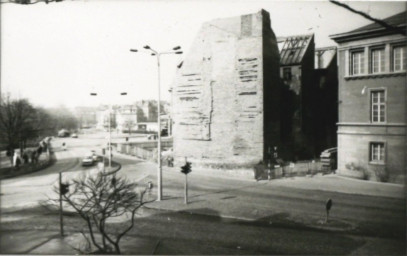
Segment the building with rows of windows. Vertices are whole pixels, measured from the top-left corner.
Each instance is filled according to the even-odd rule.
[[[338,55],[339,67],[338,74],[339,84],[338,101],[339,119],[337,132],[338,136],[338,173],[349,176],[358,176],[368,179],[403,183],[406,169],[406,122],[407,108],[406,101],[407,97],[406,80],[406,19],[407,13],[403,12],[383,20],[398,30],[385,28],[375,23],[356,29],[352,31],[331,36],[338,44]]]

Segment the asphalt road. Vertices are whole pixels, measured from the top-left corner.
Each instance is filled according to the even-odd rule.
[[[177,169],[164,168],[163,177],[164,199],[160,202],[154,202],[148,205],[153,213],[144,215],[143,220],[132,233],[145,238],[161,242],[155,253],[170,254],[192,254],[193,248],[197,248],[193,254],[276,254],[341,254],[375,252],[379,254],[397,254],[405,249],[405,201],[401,199],[312,190],[299,189],[277,185],[271,181],[258,182],[207,175],[203,173],[194,172],[189,175],[189,204],[184,206],[183,199],[184,177]],[[2,218],[2,222],[18,218],[18,214],[13,214],[18,209],[34,206],[52,195],[52,186],[57,180],[59,171],[64,171],[64,179],[91,170],[80,166],[81,157],[91,150],[99,150],[106,142],[106,135],[91,135],[77,139],[55,139],[53,145],[59,158],[57,163],[43,171],[11,179],[1,181],[1,205],[2,215],[6,214],[6,218]],[[156,181],[156,170],[154,164],[115,155],[114,160],[121,163],[122,167],[119,173],[143,186],[147,181]],[[341,232],[324,232],[313,230],[325,217],[325,202],[330,197],[334,203],[330,216]],[[58,151],[63,142],[67,142],[68,151]],[[151,200],[155,199],[155,188],[149,196]],[[376,247],[371,244],[382,244]]]

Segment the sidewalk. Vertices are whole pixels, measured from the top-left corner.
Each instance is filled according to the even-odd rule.
[[[279,186],[291,188],[337,192],[341,193],[362,195],[384,197],[397,198],[402,199],[406,198],[406,193],[405,186],[400,184],[379,182],[355,179],[334,174],[322,175],[321,173],[313,176],[293,177],[280,178],[267,181],[259,181],[262,183],[267,182],[271,186]],[[208,177],[238,180],[242,180],[250,182],[256,182],[253,171],[249,170],[223,170],[200,168],[195,168],[192,165],[193,175],[202,175]],[[124,154],[117,152],[113,152],[121,158],[143,160],[133,156]],[[180,172],[179,168],[163,166],[163,171],[176,173]],[[147,161],[144,163],[151,166],[152,169],[156,168],[156,164],[152,162]]]
[[[386,183],[362,180],[350,178],[333,174],[323,175],[319,174],[312,177],[299,177],[275,179],[270,181],[270,184],[273,185],[303,189],[327,191],[343,193],[382,197],[398,198],[402,199],[406,197],[405,188],[403,185],[391,183]]]
[[[276,209],[271,212],[267,205],[251,208],[252,202],[241,200],[236,203],[248,189],[263,187],[261,192],[265,198],[270,192],[280,187],[287,192],[287,188],[310,190],[319,190],[329,192],[336,192],[348,194],[366,195],[376,197],[400,199],[405,199],[405,191],[402,185],[359,180],[339,176],[335,174],[275,179],[269,181],[265,180],[257,182],[249,171],[239,171],[235,174],[231,171],[196,168],[192,167],[194,171],[190,174],[196,179],[220,179],[226,184],[234,184],[226,187],[224,191],[214,191],[208,188],[207,193],[196,195],[191,191],[191,204],[185,205],[182,198],[165,198],[169,193],[169,188],[165,190],[164,200],[150,203],[141,213],[144,217],[157,211],[187,211],[193,214],[212,215],[251,220],[266,219],[262,217],[278,214],[278,205],[275,205]],[[80,233],[68,233],[64,238],[60,238],[58,232],[40,232],[24,230],[25,231],[5,231],[0,233],[0,246],[2,254],[66,254],[73,255],[78,253],[72,246],[84,246],[84,241]],[[137,252],[137,254],[150,255],[154,253],[159,242],[155,239],[132,236],[125,236],[121,244],[122,252]],[[341,230],[354,229],[353,224],[334,218],[331,224],[337,224]],[[164,165],[163,172],[168,174],[181,175],[178,167],[170,168]],[[151,162],[143,162],[147,169],[156,172],[156,164]],[[115,152],[115,156],[127,159],[137,159],[137,158]],[[313,216],[306,221],[316,223]],[[227,187],[234,187],[239,189],[231,190]],[[240,194],[235,193],[239,190]]]

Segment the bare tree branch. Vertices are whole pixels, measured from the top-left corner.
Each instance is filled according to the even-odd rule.
[[[119,244],[122,237],[130,231],[135,226],[135,215],[137,210],[146,203],[142,200],[148,188],[138,192],[136,190],[137,184],[122,177],[116,177],[116,175],[102,175],[102,172],[97,174],[79,177],[70,181],[70,186],[75,187],[63,195],[63,200],[68,204],[86,221],[90,236],[90,240],[97,250],[97,253],[114,253],[119,254],[121,253]],[[107,219],[122,216],[130,214],[130,224],[122,230],[117,230],[113,233],[109,232]],[[96,232],[101,235],[101,239],[95,237]],[[53,191],[59,192],[56,185]]]
[[[27,5],[36,4],[42,2],[43,2],[47,4],[51,2],[61,2],[64,0],[1,0],[0,3],[0,4],[4,4],[8,3],[15,4]]]
[[[367,19],[372,21],[380,25],[390,31],[393,31],[397,33],[403,35],[407,35],[406,30],[402,29],[398,27],[393,26],[387,23],[382,20],[374,18],[367,14],[361,11],[359,11],[353,8],[348,5],[335,0],[328,0],[332,3],[336,5],[344,8],[352,12],[360,15]]]

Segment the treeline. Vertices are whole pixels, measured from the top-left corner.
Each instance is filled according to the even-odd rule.
[[[0,106],[0,150],[6,150],[20,149],[21,153],[26,147],[33,146],[37,146],[39,141],[41,141],[44,137],[56,135],[57,131],[62,128],[69,129],[77,129],[78,125],[78,120],[67,108],[63,107],[48,109],[34,106],[26,99],[13,99],[8,96],[2,99]]]

